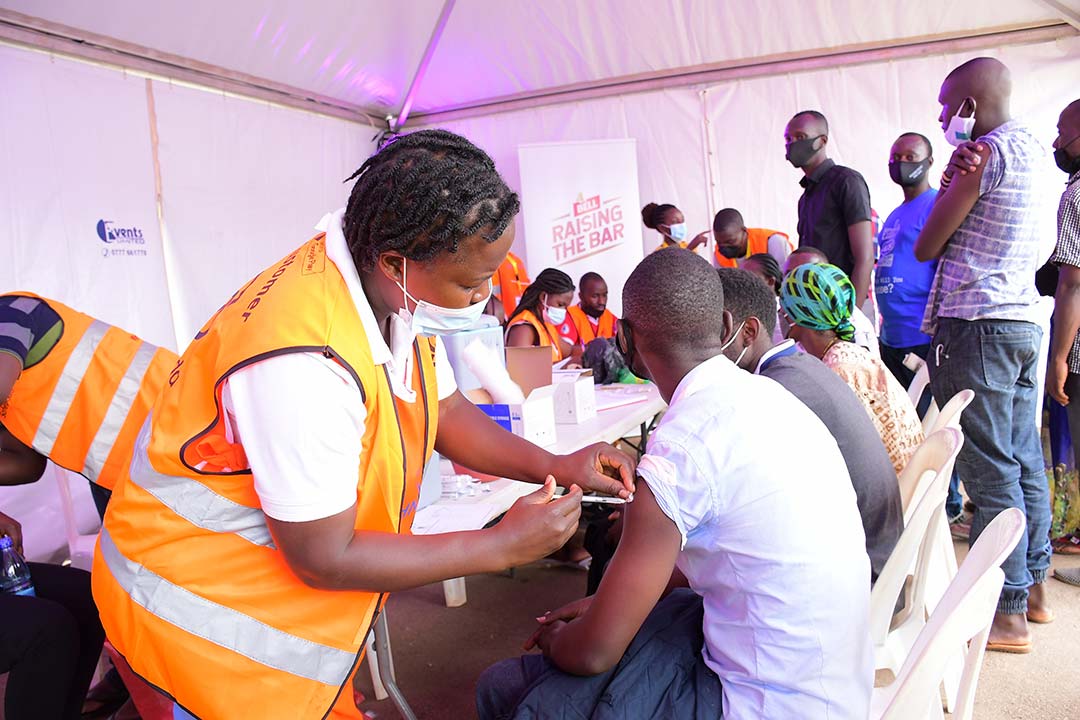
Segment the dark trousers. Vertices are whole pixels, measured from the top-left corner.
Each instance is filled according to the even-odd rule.
[[[78,569],[53,565],[29,563],[37,597],[0,594],[0,672],[9,672],[5,701],[5,716],[12,720],[77,720],[102,649],[104,634],[92,597],[89,573]]]
[[[1037,382],[1036,369],[1042,332],[1040,327],[1029,322],[988,320],[972,321],[942,318],[933,340],[930,367],[931,383],[935,398],[942,402],[964,389],[974,389],[975,397],[960,419],[965,440],[955,466],[975,506],[969,542],[973,544],[990,521],[1006,508],[1019,508],[1025,512],[1028,530],[1002,565],[1006,578],[997,611],[1012,614],[1026,613],[1029,585],[1044,582],[1050,562],[1049,535],[1051,512],[1042,448],[1036,425]]]

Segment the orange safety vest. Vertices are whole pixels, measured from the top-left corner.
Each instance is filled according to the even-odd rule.
[[[568,313],[578,332],[579,339],[582,345],[586,345],[597,337],[606,338],[611,338],[615,337],[617,317],[610,311],[605,309],[599,320],[596,331],[593,330],[591,319],[578,304],[568,308]]]
[[[539,337],[539,347],[551,347],[553,363],[558,362],[563,359],[563,355],[560,344],[558,330],[555,326],[546,321],[541,322],[531,310],[523,310],[515,316],[507,323],[506,337],[508,338],[510,329],[515,325],[527,324],[533,327]]]
[[[416,403],[395,397],[386,368],[375,364],[363,325],[342,275],[325,254],[325,236],[320,234],[248,283],[197,334],[160,397],[136,444],[129,480],[113,496],[95,556],[92,576],[93,592],[107,636],[135,672],[199,718],[324,718],[340,697],[343,705],[352,705],[351,689],[344,686],[360,659],[362,647],[387,594],[363,591],[331,591],[309,587],[294,574],[269,532],[242,444],[228,442],[221,406],[222,385],[233,372],[259,360],[287,353],[318,352],[338,363],[351,374],[362,393],[366,420],[357,472],[356,530],[404,534],[410,532],[423,469],[431,454],[437,430],[438,404],[433,340],[415,340],[412,387],[417,389]],[[318,457],[312,457],[312,472],[319,472]]]
[[[660,251],[658,250],[668,249],[676,247],[683,249],[685,249],[688,247],[688,243],[684,241],[680,241],[675,244],[670,244],[663,242],[654,249],[653,252]]]
[[[738,268],[738,260],[744,260],[752,255],[769,252],[768,239],[774,235],[781,235],[787,241],[789,252],[794,250],[794,245],[787,234],[775,230],[760,228],[747,228],[747,250],[742,258],[728,258],[724,256],[715,248],[714,253],[719,267]]]
[[[497,270],[493,287],[493,292],[502,302],[504,309],[504,317],[509,318],[519,303],[524,291],[531,282],[528,276],[523,261],[510,251]]]
[[[20,291],[12,294],[44,300],[62,319],[62,333],[57,343],[40,361],[21,372],[6,403],[0,407],[0,422],[21,442],[65,469],[81,474],[110,491],[125,473],[134,443],[150,409],[179,357],[173,352],[153,345],[119,328],[108,325],[56,301]]]

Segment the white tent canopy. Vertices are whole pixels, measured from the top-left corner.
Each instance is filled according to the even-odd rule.
[[[902,199],[887,173],[887,148],[902,131],[921,131],[936,144],[940,170],[946,150],[937,121],[939,83],[951,68],[975,55],[994,55],[1012,68],[1015,109],[1049,147],[1059,111],[1076,96],[1080,64],[1080,3],[1075,0],[988,0],[976,6],[916,0],[671,0],[557,0],[510,2],[491,0],[312,0],[306,3],[102,0],[0,0],[0,159],[0,291],[26,289],[52,296],[166,346],[181,349],[202,323],[247,279],[309,238],[322,214],[343,204],[349,187],[341,183],[372,152],[376,135],[389,127],[445,127],[463,133],[490,152],[511,186],[520,189],[517,146],[526,143],[634,138],[637,142],[640,199],[679,205],[693,232],[706,229],[718,208],[737,207],[749,223],[794,233],[799,174],[783,160],[782,128],[794,112],[814,107],[830,117],[830,155],[864,173],[882,218]],[[25,521],[32,555],[55,550],[56,518],[27,522],[42,506],[23,491],[0,492],[0,508]],[[520,221],[515,249],[529,260]],[[1048,158],[1047,179],[1061,180]]]

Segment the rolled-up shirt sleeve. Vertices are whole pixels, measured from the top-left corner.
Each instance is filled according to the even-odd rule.
[[[679,530],[681,538],[681,547],[685,547],[688,537],[711,516],[713,504],[711,491],[689,453],[679,444],[650,442],[648,453],[642,457],[637,469],[638,476],[646,482],[662,512],[669,517]]]

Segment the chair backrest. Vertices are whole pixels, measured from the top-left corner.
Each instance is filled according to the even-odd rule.
[[[910,522],[910,515],[923,495],[939,476],[945,476],[947,484],[948,473],[963,443],[963,435],[958,428],[945,427],[929,435],[911,457],[907,465],[898,478],[905,523]]]
[[[962,413],[975,397],[975,392],[970,389],[965,389],[953,396],[939,412],[931,428],[931,433],[946,427],[960,428],[960,421]]]
[[[880,691],[889,695],[888,701],[878,716],[879,720],[925,717],[929,708],[940,701],[940,687],[946,668],[958,647],[963,648],[970,640],[970,645],[965,651],[964,665],[957,705],[952,717],[956,720],[970,720],[978,677],[985,651],[985,645],[1004,579],[1000,564],[1016,545],[1025,529],[1024,513],[1014,507],[999,513],[979,537],[920,634],[895,680]]]
[[[904,612],[922,612],[925,580],[923,570],[934,549],[937,538],[931,522],[937,512],[943,512],[948,493],[946,487],[937,487],[924,494],[872,588],[870,600],[870,633],[875,646],[883,644],[889,633],[897,599],[903,590],[911,568],[915,568],[911,590],[911,596],[906,603]]]

